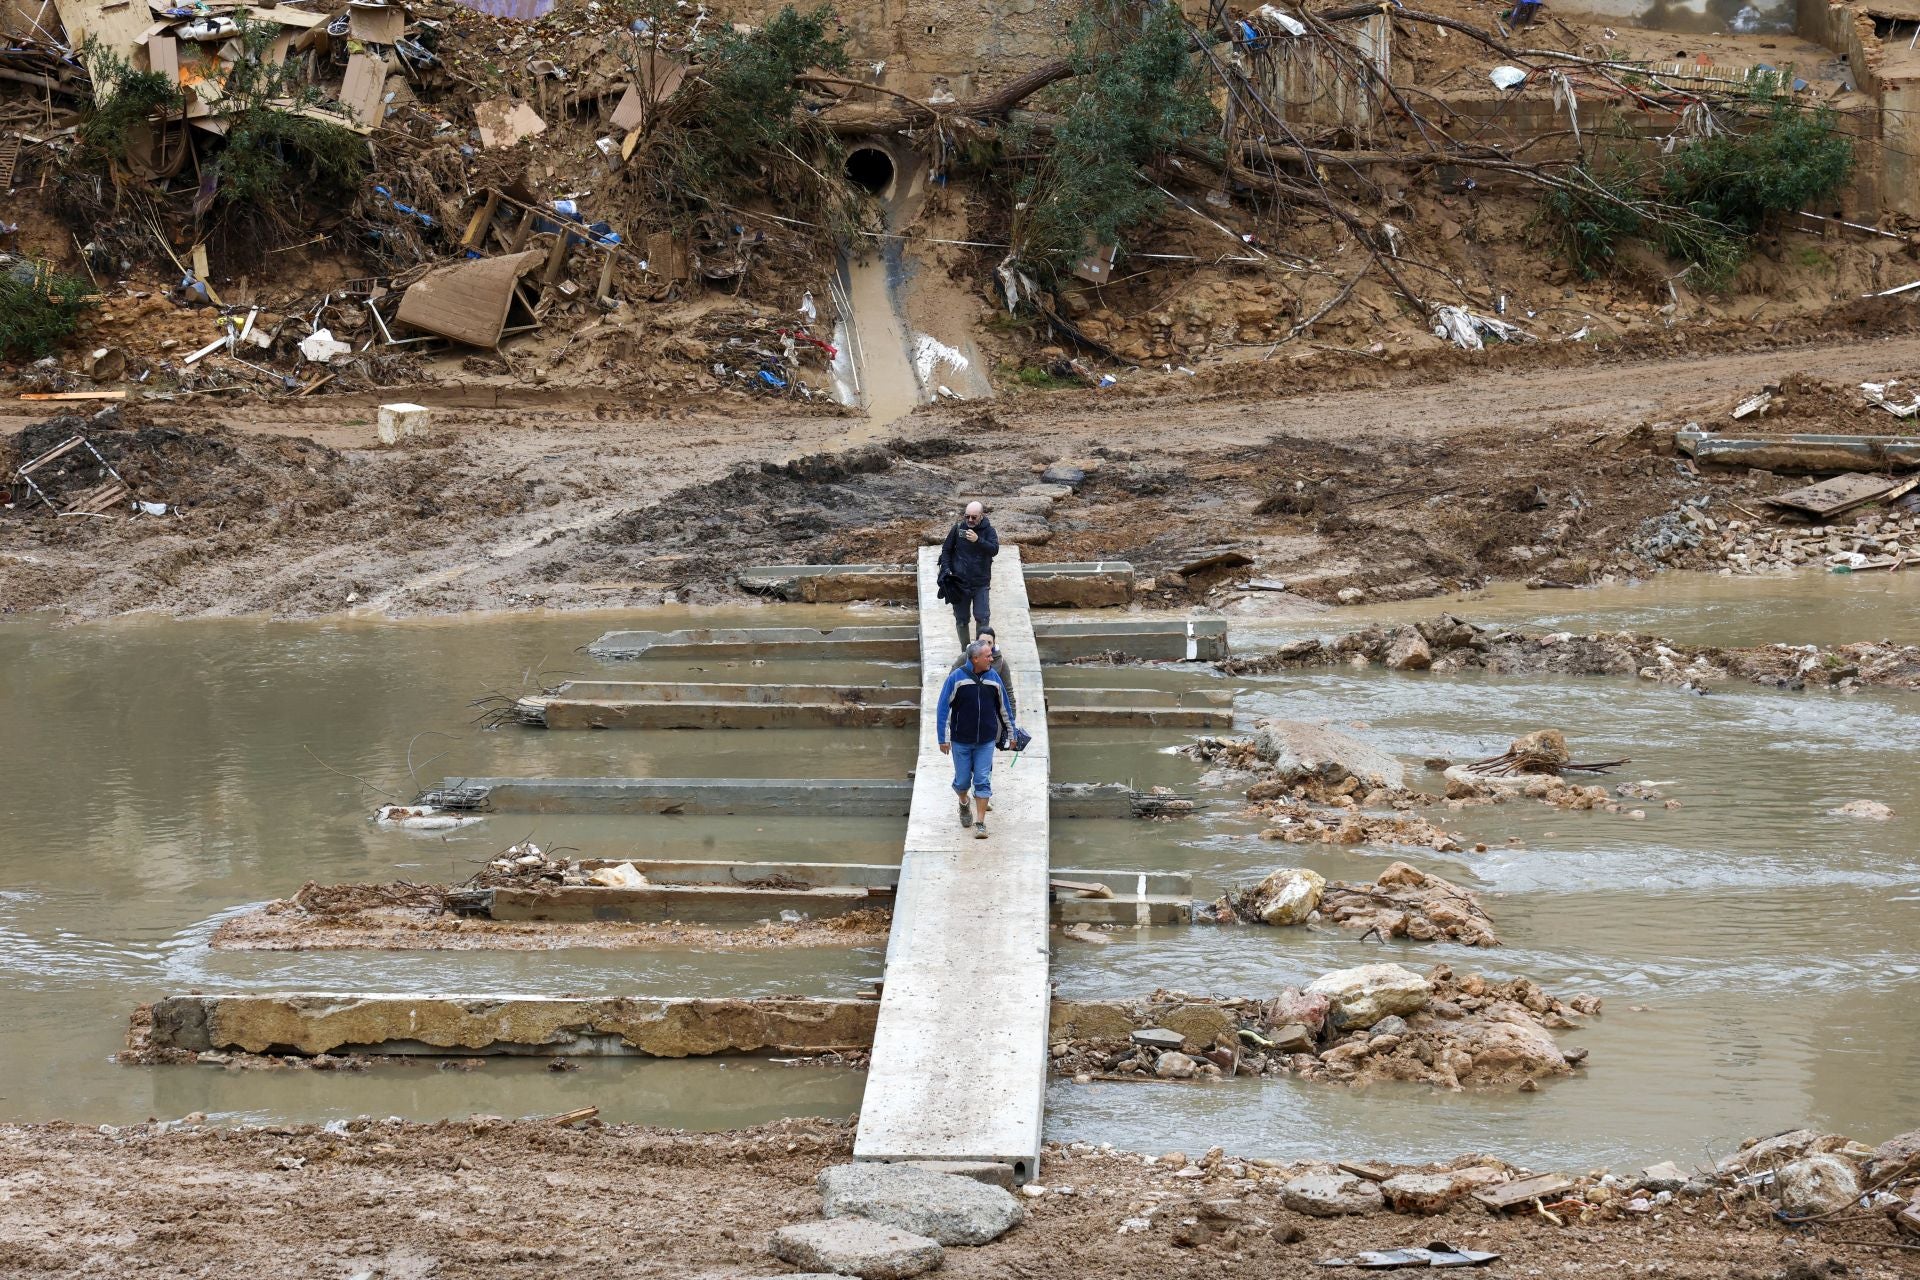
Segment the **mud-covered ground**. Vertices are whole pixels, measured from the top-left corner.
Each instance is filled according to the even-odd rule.
[[[922,410],[882,430],[854,418],[658,413],[564,401],[540,410],[438,408],[433,438],[384,449],[374,443],[373,402],[229,407],[131,404],[99,418],[0,417],[0,450],[14,504],[0,513],[0,608],[99,618],[143,609],[185,615],[431,614],[483,608],[585,608],[728,598],[731,571],[752,563],[901,561],[968,496],[1004,497],[999,520],[1036,560],[1130,559],[1155,582],[1154,601],[1178,606],[1219,599],[1222,569],[1184,577],[1175,570],[1226,549],[1251,558],[1237,573],[1282,578],[1296,605],[1358,586],[1375,598],[1414,597],[1492,578],[1577,582],[1720,562],[1711,550],[1668,535],[1683,502],[1725,517],[1796,480],[1694,470],[1669,454],[1667,425],[1720,414],[1787,364],[1818,369],[1833,388],[1920,365],[1920,337],[1702,356],[1575,345],[1432,358],[1405,369],[1357,357],[1159,380],[1121,394],[1066,390]],[[178,508],[165,516],[57,518],[11,478],[12,467],[78,429],[95,442],[143,500]],[[1062,458],[1089,471],[1075,494],[1054,498],[1018,494]],[[1839,402],[1816,414],[1828,429],[1887,430],[1897,419]],[[1817,411],[1818,395],[1787,399]]]
[[[196,1124],[119,1128],[53,1124],[0,1128],[0,1273],[23,1280],[83,1276],[377,1276],[395,1280],[525,1277],[750,1277],[786,1273],[765,1251],[774,1228],[818,1217],[817,1172],[850,1156],[851,1128],[835,1121],[796,1120],[711,1136],[639,1127],[474,1120],[442,1124],[352,1121],[336,1133],[301,1124],[237,1130]],[[1699,1196],[1633,1213],[1620,1206],[1498,1218],[1471,1202],[1431,1218],[1376,1211],[1359,1217],[1311,1218],[1287,1209],[1278,1190],[1287,1171],[1216,1156],[1155,1160],[1079,1146],[1043,1154],[1044,1194],[1024,1198],[1029,1220],[989,1246],[948,1249],[942,1275],[1001,1279],[1358,1275],[1318,1267],[1319,1258],[1433,1242],[1501,1253],[1491,1275],[1568,1277],[1663,1276],[1702,1280],[1888,1280],[1914,1274],[1911,1255],[1839,1242],[1896,1240],[1884,1221],[1853,1221],[1788,1232],[1751,1196]]]

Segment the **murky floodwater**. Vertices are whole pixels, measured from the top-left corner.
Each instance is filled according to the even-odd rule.
[[[891,861],[903,820],[499,817],[452,834],[382,833],[365,816],[380,797],[344,773],[403,796],[448,774],[900,777],[914,761],[906,733],[553,733],[474,730],[466,701],[568,674],[914,681],[912,668],[885,664],[598,664],[573,650],[608,628],[687,625],[693,614],[657,613],[402,624],[131,623],[62,629],[31,622],[0,627],[5,828],[0,828],[0,957],[9,978],[0,1006],[0,1118],[124,1121],[196,1111],[239,1119],[545,1113],[593,1103],[609,1118],[709,1128],[858,1108],[860,1076],[756,1062],[587,1060],[578,1072],[551,1074],[537,1060],[442,1072],[430,1063],[352,1073],[119,1068],[109,1061],[133,1004],[171,991],[236,989],[848,994],[879,974],[879,949],[777,953],[211,953],[204,941],[222,916],[316,880],[447,879],[524,835],[587,853]],[[1533,975],[1554,992],[1605,995],[1608,1015],[1567,1039],[1592,1048],[1590,1070],[1536,1094],[1484,1098],[1387,1087],[1360,1094],[1284,1081],[1187,1089],[1054,1085],[1048,1131],[1142,1148],[1421,1157],[1478,1150],[1567,1164],[1706,1154],[1750,1135],[1804,1122],[1873,1137],[1919,1124],[1908,1083],[1919,1073],[1920,723],[1911,697],[1790,695],[1731,685],[1704,699],[1620,680],[1527,681],[1334,670],[1241,681],[1240,713],[1364,722],[1364,735],[1407,758],[1487,756],[1524,728],[1563,725],[1586,757],[1634,756],[1621,778],[1669,779],[1680,810],[1647,806],[1645,821],[1514,805],[1451,819],[1492,851],[1413,860],[1488,893],[1506,950],[1362,945],[1341,931],[1161,929],[1096,948],[1061,943],[1054,976],[1066,995],[1137,995],[1158,986],[1252,994],[1381,955]],[[1527,593],[1455,608],[1467,617],[1646,628],[1698,639],[1838,639],[1916,634],[1912,595],[1865,595],[1856,580],[1807,577],[1758,595],[1745,583],[1668,581],[1632,594]],[[1190,869],[1200,896],[1288,861],[1352,880],[1377,874],[1395,851],[1263,844],[1220,792],[1191,822],[1063,821],[1055,825],[1054,865]],[[1196,787],[1196,767],[1166,752],[1180,732],[1060,731],[1055,777]],[[699,613],[701,624],[899,620],[898,611],[762,610]],[[1048,678],[1078,685],[1217,681],[1202,671],[1066,668]],[[1827,818],[1823,810],[1857,796],[1885,799],[1899,815],[1884,824]],[[1712,635],[1687,633],[1710,610]]]

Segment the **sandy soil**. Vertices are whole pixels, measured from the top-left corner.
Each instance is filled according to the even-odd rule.
[[[816,1173],[850,1154],[851,1128],[829,1121],[794,1120],[736,1133],[707,1135],[625,1126],[575,1128],[478,1118],[434,1125],[354,1122],[339,1134],[299,1125],[235,1130],[181,1124],[97,1130],[60,1124],[0,1128],[0,1272],[20,1280],[80,1276],[377,1276],[389,1280],[526,1277],[749,1277],[786,1272],[765,1251],[772,1229],[817,1216]],[[1564,1227],[1536,1215],[1497,1220],[1475,1205],[1432,1217],[1303,1218],[1280,1207],[1274,1169],[1215,1159],[1196,1178],[1163,1161],[1081,1147],[1042,1156],[1049,1193],[1027,1200],[1029,1222],[984,1248],[949,1250],[941,1274],[963,1277],[1216,1277],[1226,1270],[1261,1276],[1341,1275],[1314,1265],[1326,1256],[1440,1240],[1503,1254],[1492,1275],[1685,1277],[1689,1280],[1877,1280],[1915,1274],[1907,1254],[1839,1245],[1843,1239],[1894,1240],[1884,1223],[1849,1223],[1792,1234],[1769,1223],[1758,1204],[1707,1197],[1643,1215],[1567,1215]]]
[[[374,447],[371,403],[238,407],[132,405],[98,422],[0,417],[0,451],[12,465],[73,429],[85,430],[123,468],[139,497],[184,508],[167,518],[59,520],[30,502],[0,513],[0,607],[94,618],[145,609],[185,615],[433,614],[473,609],[604,607],[729,596],[728,572],[756,560],[901,560],[964,494],[1013,491],[1049,461],[1076,457],[1097,468],[1079,495],[1059,505],[1033,557],[1064,560],[1126,556],[1150,573],[1231,544],[1315,599],[1355,584],[1392,599],[1496,577],[1584,580],[1644,568],[1628,552],[1645,524],[1691,496],[1750,504],[1768,483],[1737,476],[1694,477],[1663,455],[1660,434],[1635,428],[1717,414],[1790,366],[1844,385],[1920,364],[1920,336],[1700,356],[1565,347],[1430,358],[1406,369],[1358,358],[1254,369],[1242,379],[1165,377],[1128,394],[1064,391],[923,410],[890,427],[891,447],[850,446],[872,428],[856,419],[692,411],[646,416],[586,402],[533,409],[439,409],[434,440],[387,450]],[[1174,605],[1205,599],[1206,579],[1161,594]],[[1849,429],[1884,429],[1893,419],[1861,409]]]

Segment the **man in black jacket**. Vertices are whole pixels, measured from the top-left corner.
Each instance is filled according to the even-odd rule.
[[[939,560],[939,577],[942,587],[941,597],[953,606],[961,648],[964,652],[972,637],[967,624],[970,611],[977,628],[986,629],[990,622],[989,594],[993,561],[999,549],[998,535],[986,517],[982,503],[968,503],[962,520],[954,525],[944,541]]]

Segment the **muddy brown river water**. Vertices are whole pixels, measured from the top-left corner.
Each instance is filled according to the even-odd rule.
[[[233,989],[850,994],[879,974],[879,949],[744,953],[214,953],[205,942],[221,918],[314,881],[459,879],[501,846],[526,836],[583,852],[862,861],[896,858],[904,820],[498,817],[458,832],[421,835],[376,830],[367,814],[383,798],[345,773],[402,797],[445,775],[901,776],[914,760],[906,733],[552,733],[474,728],[468,700],[603,668],[575,650],[609,628],[902,620],[899,611],[778,609],[316,624],[146,621],[58,628],[33,620],[0,625],[0,1030],[0,1118],[121,1123],[198,1111],[233,1121],[551,1113],[596,1103],[605,1117],[707,1129],[859,1107],[859,1074],[747,1060],[675,1062],[593,1059],[564,1074],[527,1060],[445,1071],[430,1063],[345,1072],[124,1068],[111,1063],[132,1005],[172,991]],[[1507,805],[1448,817],[1490,851],[1409,859],[1482,892],[1508,946],[1491,954],[1444,946],[1381,946],[1338,931],[1187,928],[1116,934],[1107,948],[1058,943],[1054,977],[1068,996],[1137,995],[1157,987],[1256,995],[1337,967],[1383,958],[1532,975],[1553,993],[1605,996],[1606,1016],[1564,1037],[1593,1051],[1587,1071],[1535,1094],[1451,1096],[1392,1086],[1357,1093],[1285,1079],[1191,1087],[1053,1084],[1048,1134],[1157,1150],[1225,1145],[1243,1154],[1438,1157],[1474,1150],[1570,1166],[1714,1154],[1751,1135],[1803,1124],[1877,1139],[1920,1123],[1920,725],[1914,695],[1796,695],[1728,685],[1703,698],[1621,679],[1511,679],[1339,670],[1237,680],[1239,714],[1351,721],[1437,789],[1421,758],[1489,756],[1526,728],[1563,726],[1583,757],[1634,757],[1614,780],[1660,779],[1683,808],[1645,805],[1646,819]],[[1684,580],[1608,592],[1510,592],[1240,628],[1240,647],[1445,607],[1475,620],[1642,629],[1718,643],[1920,637],[1920,574],[1897,579]],[[1054,865],[1190,869],[1200,897],[1279,865],[1310,865],[1330,877],[1368,879],[1405,850],[1268,844],[1189,760],[1168,754],[1181,732],[1075,731],[1056,744],[1056,778],[1180,786],[1210,802],[1188,822],[1059,821]],[[907,667],[631,663],[613,677],[915,679]],[[1187,685],[1221,680],[1203,669],[1049,668],[1057,683]],[[1829,817],[1824,811],[1853,798],[1882,799],[1897,812],[1887,823]]]

